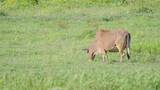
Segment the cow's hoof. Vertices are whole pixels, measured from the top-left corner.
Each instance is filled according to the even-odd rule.
[[[87,60],[90,62],[92,62],[92,60]]]
[[[106,61],[102,61],[104,62],[103,63],[108,64],[110,63]]]
[[[123,63],[123,61],[120,61],[120,63]]]

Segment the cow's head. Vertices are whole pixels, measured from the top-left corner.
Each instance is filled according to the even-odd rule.
[[[89,58],[89,61],[93,61],[95,57],[95,53],[93,49],[91,48],[87,48],[89,49],[84,49],[82,50],[86,50]]]

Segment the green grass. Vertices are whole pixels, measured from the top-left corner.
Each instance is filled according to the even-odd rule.
[[[107,6],[98,4],[89,6],[87,5],[77,6],[70,8],[65,9],[68,4],[64,7],[53,7],[52,4],[47,7],[40,7],[40,10],[36,8],[32,7],[30,9],[26,8],[20,9],[4,9],[0,11],[0,90],[160,90],[160,47],[160,29],[160,13],[158,3],[152,2],[154,7],[150,7],[146,3],[147,8],[137,7],[131,5],[117,6],[112,5]],[[88,47],[91,41],[93,41],[95,33],[99,28],[106,28],[111,29],[122,28],[126,29],[130,32],[132,37],[131,52],[131,61],[129,62],[126,57],[124,63],[119,63],[119,57],[118,53],[109,53],[110,64],[102,63],[101,56],[97,56],[95,61],[90,63],[87,56],[86,52],[82,51],[81,49]]]

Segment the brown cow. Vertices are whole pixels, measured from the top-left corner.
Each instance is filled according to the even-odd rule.
[[[90,61],[93,61],[95,57],[97,54],[101,54],[104,62],[105,60],[105,54],[107,54],[109,52],[118,52],[119,50],[120,56],[121,57],[120,60],[121,63],[125,55],[124,50],[126,49],[128,59],[130,59],[130,52],[129,54],[130,47],[131,37],[129,32],[125,30],[119,30],[111,31],[102,29],[96,32],[96,40],[90,45],[88,49],[86,49],[89,57]]]

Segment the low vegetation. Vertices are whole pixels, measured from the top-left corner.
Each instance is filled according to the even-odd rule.
[[[160,11],[159,0],[34,0],[1,0],[0,3],[0,89],[3,90],[159,90],[160,88],[160,50],[159,45],[160,47]],[[95,33],[99,28],[106,28],[110,29],[123,28],[128,30],[132,34],[131,57],[131,62],[125,58],[125,63],[119,63],[119,53],[109,53],[110,64],[102,63],[101,56],[97,56],[94,62],[89,63],[86,53],[80,49],[86,48],[93,41]]]

